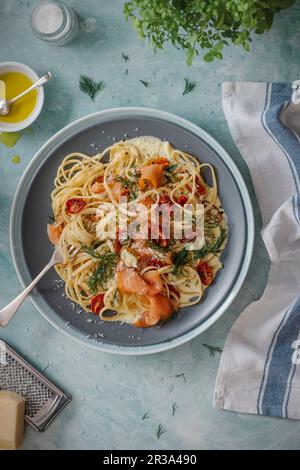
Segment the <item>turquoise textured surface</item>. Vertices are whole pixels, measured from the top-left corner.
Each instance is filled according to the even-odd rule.
[[[48,46],[34,37],[29,26],[29,13],[35,1],[8,0],[0,3],[0,61],[14,60],[26,63],[40,74],[50,69],[54,77],[45,90],[45,106],[38,120],[12,149],[0,144],[0,305],[4,307],[21,289],[13,267],[9,248],[8,229],[10,208],[18,180],[35,152],[55,132],[76,118],[105,108],[121,106],[148,106],[176,113],[198,124],[213,135],[233,157],[244,177],[253,199],[256,218],[259,228],[259,215],[248,171],[230,137],[221,107],[220,83],[224,81],[291,81],[299,78],[300,35],[299,31],[300,9],[296,7],[279,14],[271,32],[254,39],[251,53],[247,54],[238,48],[226,49],[223,60],[209,64],[196,59],[192,67],[186,67],[184,53],[170,47],[156,54],[141,40],[123,18],[121,0],[66,1],[80,14],[80,34],[70,45],[59,48]],[[214,409],[212,404],[213,390],[220,354],[211,357],[203,344],[222,347],[231,325],[247,304],[260,296],[265,286],[269,262],[258,229],[254,254],[247,280],[231,308],[207,331],[189,343],[171,351],[147,357],[120,357],[98,352],[79,345],[61,334],[48,324],[27,300],[11,324],[0,332],[0,336],[14,346],[50,378],[62,385],[73,396],[73,400],[45,433],[39,434],[27,427],[23,448],[28,449],[177,449],[204,449],[299,448],[300,423],[269,418],[235,414]],[[98,80],[104,80],[106,85],[93,102],[78,89],[79,74],[87,74]],[[182,95],[185,77],[195,81],[197,87],[187,96]],[[167,431],[157,440],[156,431],[161,422]],[[20,154],[21,162],[15,165],[11,158]],[[179,406],[172,416],[172,403]],[[139,80],[150,81],[146,88]],[[130,55],[126,63],[121,54]]]

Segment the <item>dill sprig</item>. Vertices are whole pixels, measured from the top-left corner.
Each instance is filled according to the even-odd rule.
[[[129,55],[124,53],[123,51],[121,55],[121,56],[125,63],[129,61],[130,59]]]
[[[156,436],[158,440],[159,440],[162,435],[167,432],[167,429],[160,423],[156,432]]]
[[[174,254],[174,263],[173,274],[177,274],[180,270],[183,265],[187,263],[190,259],[190,252],[184,248],[182,250]]]
[[[150,418],[150,415],[147,411],[143,416],[141,420],[142,421],[143,421]]]
[[[172,164],[174,165],[170,165],[164,169],[166,170],[164,171],[171,172],[172,172],[177,168],[178,164]]]
[[[113,277],[115,268],[116,268],[118,256],[112,252],[107,254],[100,254],[96,256],[97,259],[99,259],[99,263],[96,268],[93,274],[89,277],[88,281],[88,285],[91,292],[95,293],[99,287],[104,288],[109,280]],[[92,253],[91,256],[95,257]]]
[[[164,247],[159,244],[159,243],[154,240],[148,240],[147,243],[147,245],[151,248],[155,250],[163,253],[168,252],[170,248],[168,246]]]
[[[139,80],[139,82],[143,84],[145,87],[149,87],[150,86],[150,82],[145,80]]]
[[[122,176],[118,176],[116,179],[121,182],[124,187],[130,192],[130,195],[132,199],[136,199],[137,195],[136,189],[137,190],[136,186],[136,182],[134,182],[127,178]]]
[[[172,416],[174,416],[176,412],[177,408],[178,410],[179,405],[175,402],[173,402],[172,405],[172,411],[171,409],[172,413]]]
[[[196,83],[192,81],[191,81],[187,78],[183,79],[185,80],[185,86],[184,90],[182,94],[185,95],[189,93],[196,87]]]
[[[190,262],[204,257],[206,254],[211,253],[215,254],[219,253],[222,245],[226,238],[227,238],[228,234],[224,228],[221,228],[219,237],[214,241],[210,243],[205,243],[201,249],[197,250],[191,250],[189,251],[184,248],[180,251],[175,254],[174,259],[174,263],[173,274],[177,274],[180,270],[182,266]]]
[[[207,344],[203,344],[203,345],[209,352],[209,357],[214,357],[216,353],[222,353],[223,350],[219,347],[212,346]]]
[[[99,259],[102,259],[103,255],[104,254],[100,254],[95,251],[95,247],[83,245],[81,248],[82,250],[83,251],[90,255],[91,257]]]
[[[203,258],[206,254],[211,253],[215,254],[219,253],[220,250],[223,243],[226,239],[228,235],[227,231],[223,228],[221,228],[219,237],[213,242],[209,243],[205,243],[203,247],[199,250],[195,250],[191,253],[193,253],[194,260],[195,259]]]
[[[105,87],[105,83],[102,80],[97,82],[92,79],[92,78],[85,75],[81,75],[79,81],[79,86],[80,90],[88,95],[92,101],[94,101],[97,94]]]

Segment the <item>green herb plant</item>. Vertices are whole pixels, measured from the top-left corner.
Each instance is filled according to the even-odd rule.
[[[198,55],[200,50],[204,50],[204,60],[208,62],[223,58],[222,51],[224,47],[231,44],[242,46],[246,51],[250,51],[251,33],[261,34],[269,30],[273,22],[274,14],[292,6],[298,0],[132,0],[125,2],[124,9],[125,17],[130,20],[140,36],[147,39],[154,45],[155,49],[163,49],[165,43],[170,42],[176,47],[186,51],[187,63],[191,65],[194,57]]]

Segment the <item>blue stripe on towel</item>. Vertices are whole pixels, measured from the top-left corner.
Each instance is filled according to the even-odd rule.
[[[273,352],[269,362],[268,373],[260,408],[260,414],[281,417],[287,417],[288,401],[290,393],[291,385],[295,370],[295,366],[292,362],[293,351],[292,346],[293,342],[298,338],[300,330],[300,296],[286,314],[285,319],[279,327],[275,336]]]
[[[267,383],[270,366],[273,353],[278,336],[279,333],[283,325],[285,324],[290,313],[291,307],[284,315],[280,323],[273,336],[272,340],[268,349],[267,356],[264,368],[263,376],[258,396],[257,403],[257,413],[259,414],[263,414],[262,407],[266,385]]]
[[[293,305],[286,313],[280,323],[271,341],[267,356],[262,380],[257,402],[257,410],[259,414],[282,417],[288,417],[288,406],[292,383],[296,367],[292,362],[292,342],[298,338],[300,327],[300,296]],[[292,89],[289,84],[268,84],[267,88],[265,109],[262,118],[262,123],[265,129],[275,142],[280,146],[286,157],[292,172],[295,183],[295,187],[298,194],[293,197],[293,205],[295,218],[299,224],[300,217],[300,197],[299,192],[300,170],[300,146],[299,141],[293,132],[283,125],[280,119],[280,114],[286,107],[291,98]]]
[[[274,83],[276,84],[267,83],[267,101],[265,110],[262,116],[262,124],[265,129],[272,138],[280,147],[284,153],[287,159],[291,169],[295,183],[297,194],[300,190],[300,145],[298,140],[294,133],[283,124],[280,119],[280,115],[287,105],[287,102],[290,102],[292,93],[292,89],[290,84],[282,83]]]

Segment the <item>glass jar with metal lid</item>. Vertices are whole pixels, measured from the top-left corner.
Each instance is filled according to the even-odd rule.
[[[64,45],[73,40],[77,33],[79,28],[78,23],[78,18],[74,10],[61,1],[55,0],[42,0],[32,10],[30,22],[31,28],[34,34],[40,39],[50,44],[58,46]]]

